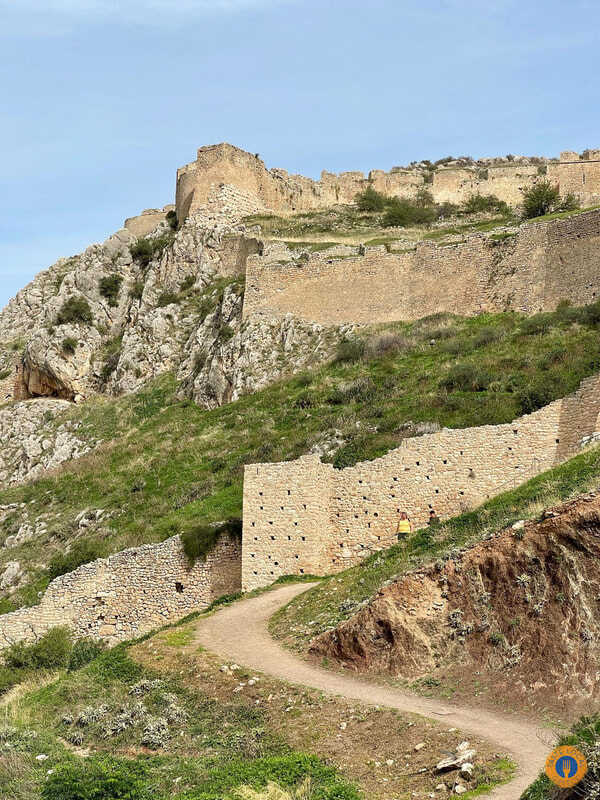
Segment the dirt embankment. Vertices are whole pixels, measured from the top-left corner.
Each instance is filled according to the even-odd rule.
[[[600,696],[600,496],[592,493],[546,512],[542,521],[506,530],[445,562],[439,562],[408,575],[379,591],[368,606],[333,630],[316,637],[310,648],[313,655],[326,656],[358,670],[385,673],[413,680],[426,678],[425,686],[450,686],[459,696],[466,693],[498,702],[510,697],[510,707],[553,708],[571,716]]]

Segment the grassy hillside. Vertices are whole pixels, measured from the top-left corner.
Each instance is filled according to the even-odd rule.
[[[335,437],[343,442],[325,457],[339,467],[382,455],[406,437],[440,426],[460,427],[504,422],[574,391],[582,378],[600,371],[600,304],[581,309],[562,308],[554,313],[527,318],[511,313],[466,319],[442,315],[410,324],[397,324],[361,330],[358,340],[342,342],[337,360],[211,412],[177,400],[175,380],[167,374],[136,395],[114,400],[99,397],[69,412],[80,421],[78,436],[104,440],[97,451],[31,484],[0,492],[0,504],[26,504],[5,517],[0,528],[1,540],[18,530],[24,515],[47,526],[30,541],[2,552],[2,560],[19,560],[28,570],[30,582],[0,606],[4,612],[24,603],[34,604],[51,577],[91,558],[143,542],[156,541],[203,523],[241,514],[243,464],[292,459]],[[75,517],[85,509],[104,509],[104,523],[88,530],[80,527]],[[77,539],[79,551],[61,558]]]
[[[297,598],[274,616],[271,625],[272,633],[294,649],[305,650],[313,638],[351,616],[385,583],[396,579],[407,571],[419,565],[445,556],[460,548],[481,540],[486,534],[501,530],[517,520],[535,518],[545,508],[600,486],[600,447],[594,447],[569,461],[532,479],[514,490],[499,495],[473,511],[453,518],[433,529],[424,529],[412,537],[405,547],[397,545],[381,553],[374,554],[358,565],[323,581],[309,592]]]
[[[523,793],[521,800],[577,800],[584,798],[592,799],[600,796],[600,766],[598,762],[598,753],[600,745],[600,715],[596,714],[581,719],[572,727],[571,731],[560,739],[555,746],[573,746],[578,748],[586,757],[588,764],[588,772],[583,781],[571,789],[561,791],[542,773],[538,779]]]

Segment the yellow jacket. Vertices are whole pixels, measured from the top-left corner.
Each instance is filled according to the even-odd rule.
[[[396,532],[398,534],[407,534],[411,532],[411,523],[409,519],[399,519],[398,522]]]

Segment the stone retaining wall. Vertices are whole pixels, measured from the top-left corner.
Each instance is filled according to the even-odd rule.
[[[437,312],[447,312],[468,315],[512,309],[529,314],[554,309],[562,299],[578,305],[595,301],[600,293],[600,211],[590,211],[554,221],[522,225],[515,233],[499,240],[481,235],[471,236],[461,243],[441,246],[421,241],[413,250],[388,253],[383,246],[366,248],[359,254],[356,248],[333,248],[301,258],[279,245],[266,246],[264,254],[248,257],[244,317],[259,312],[278,317],[291,313],[298,317],[323,324],[371,323],[418,319]]]
[[[288,463],[246,465],[244,479],[242,586],[245,591],[266,585],[286,574],[328,574],[346,569],[369,554],[392,544],[399,511],[406,510],[417,528],[426,525],[431,507],[444,519],[473,508],[490,498],[517,485],[580,452],[581,441],[600,430],[600,375],[583,381],[578,392],[508,424],[461,429],[451,429],[404,440],[401,446],[380,458],[338,471],[315,456],[307,456]]]
[[[0,650],[18,640],[33,641],[54,626],[68,625],[76,638],[87,636],[103,639],[112,644],[136,637],[165,624],[176,621],[194,610],[207,606],[218,597],[239,591],[241,584],[241,544],[237,538],[222,535],[214,549],[206,558],[190,568],[178,535],[158,544],[141,545],[84,565],[75,570],[52,581],[38,605],[0,616]]]

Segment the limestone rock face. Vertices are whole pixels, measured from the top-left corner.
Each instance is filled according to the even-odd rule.
[[[80,457],[91,450],[97,443],[84,440],[76,435],[77,423],[63,417],[72,407],[69,401],[41,398],[27,402],[17,403],[0,410],[0,440],[2,444],[0,451],[0,484],[13,485],[39,476],[44,472],[74,458]]]
[[[41,472],[87,452],[95,443],[83,443],[66,424],[48,433],[44,414],[57,415],[62,408],[61,401],[80,402],[99,392],[115,396],[136,392],[150,380],[170,370],[177,378],[180,394],[207,408],[217,407],[330,356],[344,329],[303,322],[290,314],[275,319],[263,312],[243,315],[246,263],[248,256],[262,253],[263,245],[242,225],[234,224],[224,215],[207,212],[189,217],[176,234],[165,220],[141,241],[126,229],[41,273],[0,311],[0,400],[34,401],[22,407],[21,402],[0,412],[0,432],[7,444],[0,455],[0,483],[14,483],[38,476]]]

